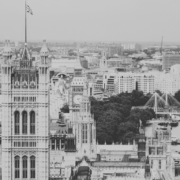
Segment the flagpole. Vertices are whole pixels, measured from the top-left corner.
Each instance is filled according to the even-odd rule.
[[[27,43],[27,11],[26,0],[25,1],[25,43]]]

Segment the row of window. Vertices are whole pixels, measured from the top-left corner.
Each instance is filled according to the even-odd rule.
[[[15,111],[14,115],[15,123],[14,122],[15,126],[15,135],[19,135],[20,133],[20,115],[19,111]],[[28,127],[27,118],[27,113],[28,112],[24,111],[22,113],[22,134],[27,134]],[[29,124],[30,128],[30,134],[35,134],[35,113],[36,112],[32,111],[30,113],[30,120]]]
[[[36,147],[36,142],[14,142],[14,147]]]
[[[161,169],[161,164],[162,164],[160,159],[158,163],[158,168]],[[151,167],[153,170],[153,160],[151,160]]]
[[[39,73],[42,74],[47,74],[47,68],[44,67],[40,68],[40,69]]]
[[[20,166],[22,166],[22,178],[28,178],[28,169],[30,169],[30,178],[35,178],[35,163],[36,165],[35,159],[36,161],[35,156],[31,156],[29,160],[30,160],[30,167],[28,167],[28,158],[27,156],[23,156],[22,159],[22,161],[20,161],[20,157],[18,156],[16,156],[15,159],[15,166],[14,164],[15,168],[15,178],[20,178]]]
[[[51,150],[59,150],[64,149],[64,143],[65,143],[64,139],[52,139],[51,142]]]
[[[33,74],[16,74],[14,78],[11,79],[14,80],[16,82],[17,81],[21,82],[25,81],[29,82],[34,81],[36,80],[36,76],[33,72]]]
[[[157,151],[155,148],[156,147],[149,147],[149,154],[152,155],[157,155],[155,154],[159,155],[163,155],[163,147],[157,147]]]
[[[72,90],[74,92],[83,92],[83,87],[73,87]]]
[[[87,143],[87,124],[82,124],[82,143]]]
[[[25,102],[29,102],[27,101],[32,102],[36,102],[36,97],[14,97],[14,102],[21,102],[19,101]]]

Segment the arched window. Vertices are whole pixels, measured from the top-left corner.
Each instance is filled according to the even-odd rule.
[[[18,111],[15,111],[14,116],[15,122],[14,120],[15,130],[15,135],[20,133],[20,129],[19,131],[20,127],[19,129],[20,125],[20,120],[19,116],[20,118],[19,114],[20,115]]]
[[[28,160],[27,156],[25,156],[22,158],[22,162],[23,174],[22,173],[23,178],[27,178],[27,169],[28,163],[27,158]]]
[[[36,112],[32,111],[30,113],[30,134],[35,134],[35,113]]]
[[[28,112],[24,111],[22,113],[22,132],[23,134],[27,134],[27,113]]]
[[[19,156],[15,156],[14,160],[15,164],[15,178],[20,178],[20,157]]]
[[[30,159],[30,178],[35,178],[35,159],[36,161],[35,156],[31,156]]]

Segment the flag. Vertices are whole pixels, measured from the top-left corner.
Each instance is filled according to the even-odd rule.
[[[31,14],[32,16],[33,14],[33,13],[31,9],[27,4],[26,7],[27,12]]]

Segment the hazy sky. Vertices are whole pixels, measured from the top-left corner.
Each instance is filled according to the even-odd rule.
[[[160,41],[163,35],[165,41],[180,42],[180,0],[27,0],[27,4],[31,7],[34,15],[27,14],[28,20],[28,40],[40,40],[45,39],[48,41],[52,40],[65,41],[121,41],[119,42],[128,41]],[[11,40],[24,40],[24,4],[25,0],[0,0],[0,40],[10,39]]]

